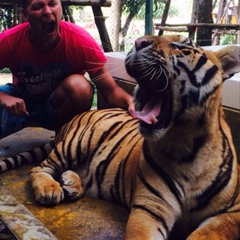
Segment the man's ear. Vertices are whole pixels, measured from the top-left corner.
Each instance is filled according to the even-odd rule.
[[[21,13],[23,21],[27,21],[28,20],[27,17],[26,11],[23,9],[22,9]]]

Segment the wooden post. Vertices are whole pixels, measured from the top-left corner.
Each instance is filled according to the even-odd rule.
[[[153,4],[153,0],[146,0],[145,17],[145,35],[152,35],[152,28],[153,30],[152,24],[152,20]]]
[[[18,8],[18,4],[16,3],[14,4],[13,15],[14,15],[13,18],[13,24],[14,26],[17,25],[18,22],[17,19]]]
[[[212,16],[212,1],[198,1],[198,13],[197,15],[199,24],[200,23],[205,23],[203,24],[213,23]],[[201,46],[207,46],[212,45],[212,29],[203,27],[197,30],[197,43]]]
[[[163,26],[165,26],[169,10],[171,2],[171,0],[167,0],[165,4],[165,6],[162,17],[161,24]],[[160,29],[158,35],[160,36],[161,34],[162,36],[164,31]]]
[[[95,23],[98,29],[101,41],[102,42],[102,46],[105,52],[111,52],[113,51],[109,36],[106,28],[105,21],[105,20],[102,13],[101,7],[98,5],[92,5],[92,9],[94,16]]]

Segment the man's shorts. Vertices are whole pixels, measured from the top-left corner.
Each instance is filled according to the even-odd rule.
[[[30,100],[25,100],[20,91],[18,90],[14,84],[0,85],[0,91],[4,92],[9,95],[21,98],[25,101],[27,112],[28,110],[29,116],[27,117],[18,117],[10,114],[4,109],[0,106],[0,139],[20,130],[28,126],[32,126],[33,124],[37,126],[45,128],[51,130],[55,130],[56,124],[58,120],[56,111],[52,108],[51,103],[52,98],[54,93],[52,93],[46,101],[42,103],[37,102],[37,103]]]

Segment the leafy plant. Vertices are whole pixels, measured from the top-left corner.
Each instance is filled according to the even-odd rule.
[[[7,68],[3,68],[5,69],[0,70],[0,73],[11,73],[11,71]]]

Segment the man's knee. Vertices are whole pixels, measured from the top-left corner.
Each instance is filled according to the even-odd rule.
[[[73,74],[66,78],[62,83],[62,87],[67,94],[75,94],[79,96],[81,96],[81,93],[87,95],[89,94],[91,96],[93,93],[93,91],[91,83],[82,75],[77,74]]]
[[[68,121],[77,114],[90,110],[92,105],[93,97],[93,88],[91,83],[82,75],[71,75],[64,80],[57,88],[53,96],[52,103],[53,108],[57,111],[58,117],[61,123],[64,123]]]
[[[83,109],[85,104],[87,110],[90,106],[91,107],[93,96],[93,89],[92,84],[82,75],[76,74],[66,77],[63,82],[58,86],[56,90],[53,98],[53,102],[54,106],[58,109],[62,104],[62,103],[67,101],[67,102],[71,103],[72,102],[75,106],[79,104]]]

